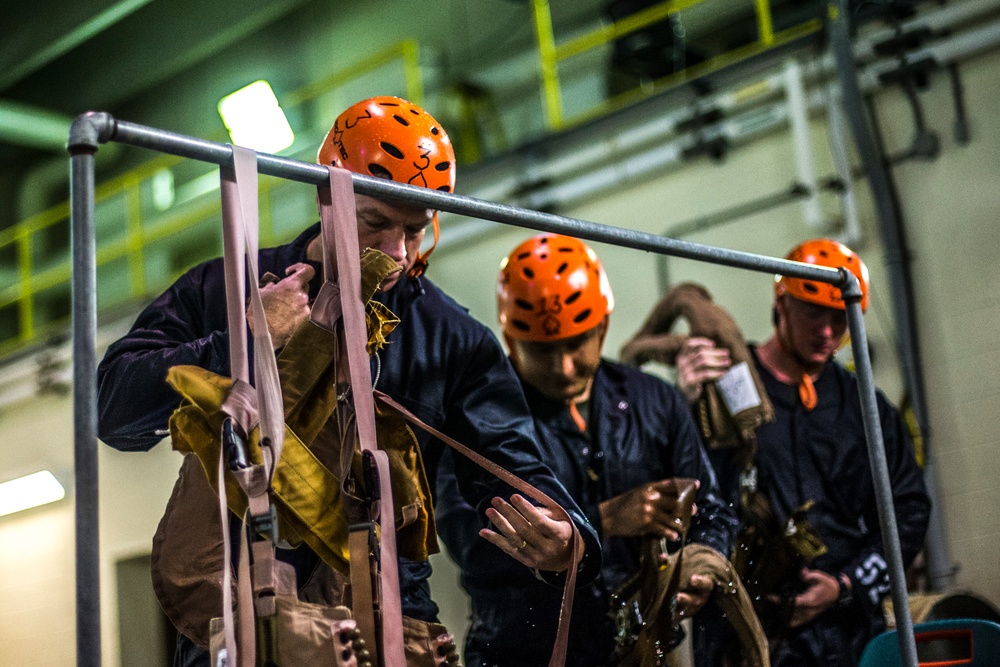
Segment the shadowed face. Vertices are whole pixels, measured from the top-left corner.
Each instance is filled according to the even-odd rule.
[[[380,286],[380,291],[387,291],[397,284],[399,280],[413,265],[417,257],[427,226],[432,222],[433,212],[429,209],[412,207],[383,201],[363,195],[355,195],[360,249],[371,248],[379,250],[395,260],[404,270],[387,278]]]
[[[602,349],[608,323],[607,317],[599,325],[574,337],[550,342],[539,342],[508,340],[511,351],[511,361],[522,380],[550,399],[567,403],[588,399],[591,382],[600,362]]]
[[[784,295],[776,303],[779,316],[779,326],[782,330],[783,340],[791,347],[790,351],[809,369],[819,368],[827,362],[842,342],[847,328],[847,321],[845,311],[809,303]]]

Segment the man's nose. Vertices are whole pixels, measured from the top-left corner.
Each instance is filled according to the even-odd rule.
[[[394,229],[385,231],[380,237],[378,249],[399,263],[403,263],[406,258],[405,235],[403,229]]]
[[[553,355],[553,372],[557,373],[565,377],[572,377],[574,370],[574,362],[571,354],[564,352],[558,352]]]

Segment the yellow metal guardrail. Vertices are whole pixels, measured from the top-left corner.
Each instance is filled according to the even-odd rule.
[[[612,97],[584,112],[567,118],[563,109],[558,69],[560,63],[665,19],[686,9],[708,2],[729,2],[733,0],[667,0],[557,45],[553,29],[549,0],[532,0],[536,34],[539,46],[539,64],[541,92],[548,129],[554,131],[589,120],[681,84],[718,71],[771,49],[820,31],[822,27],[820,19],[813,19],[774,33],[770,0],[752,0],[755,12],[758,37],[755,41],[654,81],[649,86]]]
[[[117,297],[99,305],[101,309],[143,299],[164,288],[175,276],[159,275],[150,283],[147,258],[150,246],[219,215],[220,205],[217,196],[182,206],[177,210],[150,214],[143,200],[143,189],[154,175],[181,162],[182,158],[160,155],[143,165],[99,185],[95,190],[98,231],[96,260],[99,272],[112,269],[114,263],[124,261],[127,266],[109,281],[99,273],[99,300],[105,287],[117,288]],[[68,317],[47,318],[40,316],[39,297],[56,291],[55,300],[68,304],[71,269],[68,249],[57,259],[39,262],[36,257],[39,235],[53,232],[57,226],[66,225],[61,235],[68,239],[69,202],[64,202],[0,231],[0,253],[13,246],[14,268],[9,272],[0,266],[0,314],[16,309],[16,334],[0,338],[0,358],[65,328]],[[419,49],[416,41],[408,40],[389,47],[317,81],[285,94],[281,102],[284,108],[293,109],[339,87],[360,79],[397,61],[401,62],[407,97],[419,104],[423,98],[423,84],[419,64]],[[276,232],[272,223],[272,198],[274,189],[288,182],[265,177],[260,182],[261,244],[278,243],[291,232]],[[101,212],[111,213],[124,218],[124,230],[108,239],[101,239]],[[211,140],[229,141],[224,130]]]

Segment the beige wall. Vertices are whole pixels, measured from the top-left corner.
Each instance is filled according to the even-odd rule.
[[[992,449],[1000,424],[1000,398],[994,378],[1000,373],[997,329],[1000,322],[1000,264],[993,255],[1000,242],[1000,125],[995,114],[1000,93],[1000,55],[990,54],[962,66],[974,140],[967,146],[956,146],[950,134],[952,107],[945,77],[934,76],[931,90],[923,94],[930,125],[942,133],[943,153],[936,161],[902,165],[896,171],[913,253],[918,313],[934,447],[941,479],[941,497],[950,549],[959,568],[958,584],[1000,602],[1000,583],[995,565],[1000,544],[995,508],[1000,505],[1000,459]],[[68,499],[49,507],[0,519],[0,600],[0,664],[63,665],[72,663],[74,653],[73,502]],[[663,232],[676,223],[788,187],[795,173],[787,134],[777,134],[736,150],[721,164],[701,160],[564,212],[575,217],[652,232]],[[105,665],[118,665],[114,561],[146,552],[179,466],[179,457],[162,444],[149,453],[124,454],[100,447],[103,646]],[[54,470],[66,473],[72,466],[72,416],[68,398],[43,398],[0,411],[0,439],[8,478],[27,464],[29,452],[42,453]],[[431,276],[485,323],[494,323],[493,282],[499,259],[527,234],[519,230],[503,230],[480,242],[436,254]],[[734,314],[751,340],[769,335],[770,282],[768,276],[681,260],[669,261],[673,280],[694,280],[709,286],[720,303]],[[607,351],[611,357],[643,320],[657,295],[656,262],[652,255],[596,245],[618,296]],[[858,246],[872,270],[875,294],[866,322],[874,348],[877,380],[892,400],[899,400],[902,387],[894,352],[892,314],[872,207],[861,187],[863,239]],[[692,236],[689,240],[771,255],[781,255],[796,241],[823,232],[803,226],[799,206],[794,204]],[[881,95],[879,106],[892,152],[910,141],[910,117],[903,99],[895,93]],[[441,556],[434,584],[437,599],[448,602],[445,617],[458,632],[464,631],[465,601],[456,590],[456,574]],[[819,173],[830,173],[830,157],[821,120],[812,127]],[[825,211],[836,213],[835,201],[824,199]]]
[[[1000,135],[996,100],[1000,98],[1000,55],[991,53],[967,62],[961,68],[973,138],[967,146],[957,145],[952,134],[953,106],[947,77],[934,76],[929,90],[920,94],[929,126],[940,133],[942,151],[937,160],[905,163],[894,169],[912,253],[920,347],[929,406],[930,444],[940,480],[940,500],[951,556],[958,568],[956,584],[1000,603],[997,555],[1000,550],[1000,526],[994,509],[1000,505],[1000,459],[993,450],[1000,427],[1000,396],[995,379],[1000,371],[1000,266],[995,254],[1000,241]],[[705,159],[628,187],[622,187],[560,214],[646,232],[662,233],[683,222],[786,188],[794,179],[795,170],[789,134],[781,132],[734,151],[721,164]],[[877,221],[866,182],[857,182],[862,234],[855,246],[872,270],[873,298],[865,322],[872,348],[876,382],[893,402],[900,402],[904,387],[895,345],[895,324]],[[500,259],[532,232],[507,228],[481,241],[436,255],[431,276],[475,315],[496,329],[493,284]],[[762,340],[770,333],[771,282],[767,275],[672,258],[668,263],[672,282],[696,281],[709,287],[718,302],[732,313],[750,340]],[[594,244],[609,274],[617,300],[605,354],[612,357],[641,324],[658,296],[656,261],[651,254]],[[690,236],[686,240],[774,256],[783,255],[795,242],[830,231],[806,227],[798,204],[791,204]],[[878,111],[890,155],[907,148],[912,136],[911,113],[903,96],[893,91],[878,95]],[[812,145],[819,175],[833,173],[824,118],[812,122]],[[836,201],[825,195],[823,212],[837,215]]]

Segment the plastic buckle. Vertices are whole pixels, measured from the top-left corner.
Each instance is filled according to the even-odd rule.
[[[362,452],[362,472],[364,491],[364,501],[371,517],[372,506],[380,499],[380,480],[377,466],[372,452],[367,450]]]
[[[230,417],[226,417],[222,425],[221,441],[227,460],[227,464],[230,470],[238,470],[247,468],[249,465],[246,454],[245,441],[237,432]]]
[[[279,540],[278,529],[278,523],[275,504],[271,503],[269,506],[269,511],[265,514],[251,516],[251,527],[254,534],[267,535],[276,546]]]
[[[375,523],[371,521],[355,523],[349,524],[349,532],[353,533],[362,530],[368,531],[368,537],[369,553],[374,557],[377,562],[380,562],[380,550],[378,541],[376,536]]]

